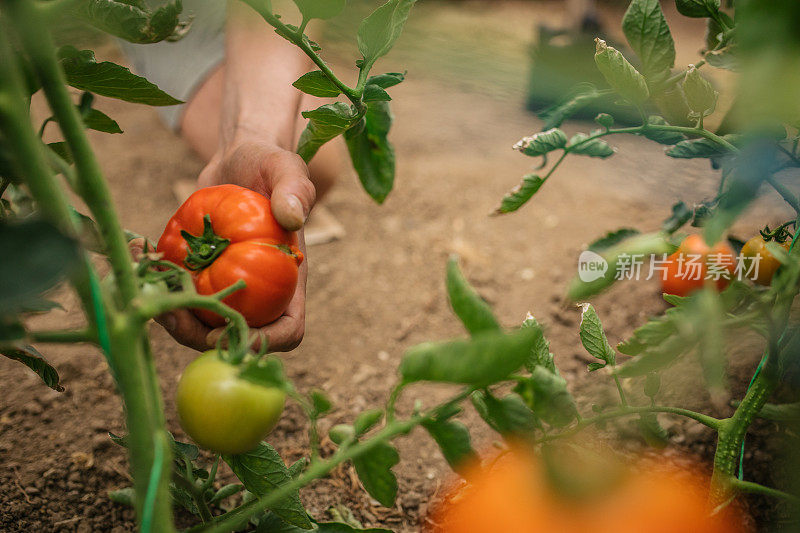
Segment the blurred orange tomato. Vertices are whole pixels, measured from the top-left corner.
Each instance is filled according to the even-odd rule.
[[[643,463],[632,469],[624,469],[624,474],[607,476],[601,487],[593,479],[589,489],[578,495],[557,490],[542,461],[530,453],[519,448],[497,458],[493,465],[483,468],[476,464],[465,472],[466,485],[452,492],[434,514],[433,519],[441,533],[740,533],[746,531],[736,511],[731,508],[712,517],[708,502],[708,478],[664,460],[653,463]],[[576,468],[568,468],[574,475]]]
[[[686,237],[679,247],[677,251],[668,257],[665,271],[662,278],[662,292],[679,296],[685,296],[705,286],[708,279],[719,290],[724,289],[729,284],[731,276],[735,269],[735,262],[734,251],[730,245],[723,241],[718,242],[712,247],[708,246],[701,235],[693,234]]]

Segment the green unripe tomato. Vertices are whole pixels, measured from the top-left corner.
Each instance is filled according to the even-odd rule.
[[[184,371],[177,388],[177,407],[181,425],[188,435],[201,447],[223,454],[238,454],[252,450],[274,427],[279,419],[285,405],[285,393],[277,388],[267,387],[242,379],[238,376],[239,368],[222,360],[216,350],[210,350],[191,362]]]

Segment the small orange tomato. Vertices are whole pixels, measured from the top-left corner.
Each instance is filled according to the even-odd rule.
[[[290,303],[298,283],[298,270],[304,256],[299,249],[297,235],[281,227],[272,215],[270,202],[266,197],[246,188],[235,185],[221,185],[201,189],[190,196],[169,221],[157,247],[157,251],[163,253],[165,259],[190,270],[198,293],[206,295],[215,293],[241,280],[245,281],[247,287],[225,298],[224,303],[242,314],[251,327],[261,327],[279,318]],[[202,321],[213,328],[225,325],[224,319],[213,312],[197,309],[193,312]]]
[[[757,235],[746,242],[742,249],[742,256],[745,257],[747,267],[752,267],[753,273],[751,274],[754,282],[765,286],[770,284],[775,273],[781,265],[780,261],[769,250],[766,245],[767,243],[761,235]],[[778,244],[788,251],[790,247],[791,241],[788,241]]]
[[[701,289],[708,283],[713,285],[719,290],[723,290],[729,283],[735,268],[735,257],[734,250],[727,242],[721,241],[710,248],[705,242],[702,236],[697,234],[693,234],[686,237],[679,247],[677,251],[668,257],[665,270],[662,275],[662,292],[679,296],[686,296],[697,290]]]

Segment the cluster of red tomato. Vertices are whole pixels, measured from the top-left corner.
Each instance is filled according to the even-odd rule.
[[[676,252],[667,258],[666,270],[662,279],[662,292],[685,297],[710,283],[720,291],[727,286],[734,275],[737,265],[734,250],[727,242],[721,241],[709,247],[701,235],[691,234],[684,239]],[[741,253],[743,271],[749,273],[753,281],[761,285],[769,285],[775,273],[781,264],[767,247],[767,241],[759,234],[747,241],[742,248]],[[709,268],[718,268],[720,272],[709,275]],[[790,240],[779,244],[788,250],[790,245]],[[690,262],[696,263],[697,268],[686,268]]]

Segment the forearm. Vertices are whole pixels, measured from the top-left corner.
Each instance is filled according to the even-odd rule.
[[[221,121],[221,143],[228,146],[240,141],[253,141],[273,143],[278,147],[288,150],[294,150],[296,125],[300,110],[301,93],[290,84],[313,67],[310,60],[300,51],[275,33],[252,9],[240,2],[230,2],[226,35],[226,56]]]

